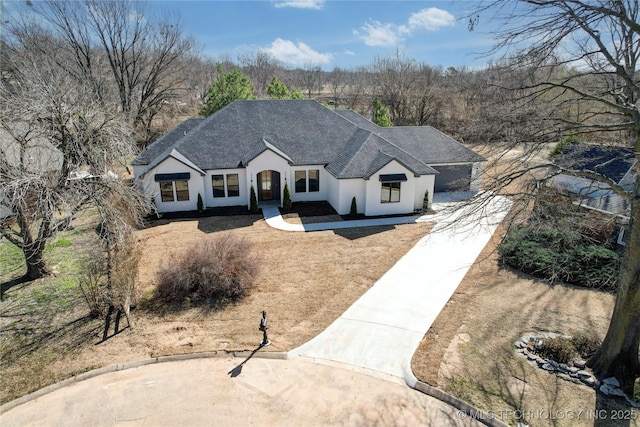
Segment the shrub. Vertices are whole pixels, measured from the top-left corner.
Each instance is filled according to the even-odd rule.
[[[587,287],[615,289],[617,274],[620,262],[620,255],[614,251],[600,245],[588,244],[589,239],[585,238],[579,231],[568,229],[562,229],[558,230],[551,227],[535,226],[523,226],[509,231],[498,248],[501,261],[526,273],[553,281],[558,280]]]
[[[601,341],[598,336],[593,333],[578,332],[580,333],[574,333],[571,339],[573,345],[578,354],[584,359],[587,359],[592,356],[601,345]]]
[[[253,186],[251,186],[250,193],[250,206],[249,208],[251,213],[258,213],[259,209],[256,195],[255,190]]]
[[[205,239],[189,248],[185,251],[172,262],[158,272],[158,282],[155,293],[157,298],[165,302],[181,302],[188,298],[194,301],[208,301],[213,304],[237,301],[244,297],[254,284],[258,271],[258,264],[247,241],[228,233],[218,237]]]
[[[429,194],[428,190],[426,190],[424,195],[422,209],[425,213],[426,212],[429,210]]]
[[[354,196],[352,199],[351,204],[350,211],[349,215],[353,217],[357,216],[358,212],[357,207],[356,197]]]
[[[581,142],[580,138],[574,135],[570,135],[565,137],[558,142],[554,147],[549,154],[549,157],[553,157],[562,154],[571,143],[577,142]]]
[[[202,197],[200,193],[198,193],[197,198],[197,210],[198,212],[202,212],[204,209],[203,201]]]
[[[288,186],[288,185],[285,181],[285,184],[283,192],[283,209],[289,211],[287,210],[291,210],[292,206],[292,202],[290,192]]]
[[[544,338],[542,345],[538,351],[541,356],[547,359],[550,359],[559,363],[569,364],[572,361],[576,354],[576,350],[570,338],[563,337],[556,338]]]

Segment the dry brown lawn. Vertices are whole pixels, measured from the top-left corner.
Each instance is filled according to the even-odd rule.
[[[37,328],[29,329],[39,341],[36,345],[27,338],[17,357],[10,357],[11,363],[3,363],[3,374],[0,380],[0,397],[6,401],[80,372],[102,366],[163,355],[211,351],[254,350],[262,338],[258,328],[262,310],[268,311],[270,351],[289,351],[321,332],[368,289],[432,227],[428,223],[307,233],[289,233],[272,229],[258,216],[243,215],[179,220],[161,220],[137,234],[143,252],[138,277],[142,303],[132,312],[133,326],[101,343],[101,321],[86,319],[86,307],[80,302],[67,312],[51,317],[56,326],[51,333],[38,334]],[[494,251],[496,240],[487,247],[425,337],[413,360],[413,370],[418,378],[503,417],[506,422],[514,423],[514,413],[501,411],[520,409],[528,416],[527,422],[533,426],[560,425],[594,425],[592,416],[585,412],[580,420],[550,420],[541,418],[551,410],[564,415],[569,411],[593,411],[611,403],[596,399],[596,394],[587,387],[563,382],[515,357],[512,347],[513,341],[522,334],[531,331],[552,331],[566,333],[579,330],[594,330],[602,336],[606,330],[614,299],[612,295],[591,290],[549,284],[498,267]],[[219,310],[204,306],[160,307],[152,299],[156,270],[200,240],[228,231],[251,241],[262,267],[257,286],[245,300]],[[25,287],[41,287],[44,281],[35,281]],[[17,293],[26,288],[16,286],[7,293]],[[635,421],[624,424],[597,424],[637,426]],[[304,218],[304,222],[316,222],[317,218]],[[287,221],[299,222],[294,214]],[[5,315],[12,307],[3,305]],[[35,317],[22,320],[35,323]]]

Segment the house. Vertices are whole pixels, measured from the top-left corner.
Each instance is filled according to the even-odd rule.
[[[573,197],[577,205],[602,213],[617,217],[621,226],[617,243],[624,244],[625,234],[625,224],[629,223],[630,207],[629,200],[613,190],[610,184],[583,176],[575,176],[569,172],[574,171],[584,174],[584,172],[597,174],[606,178],[623,190],[630,193],[633,189],[638,168],[634,151],[630,148],[573,142],[565,147],[560,155],[553,159],[554,163],[562,168],[559,174],[551,179],[551,186],[562,193]]]
[[[349,214],[352,198],[356,198],[358,211],[368,216],[411,213],[421,208],[425,192],[432,198],[435,191],[475,191],[479,189],[484,158],[436,129],[427,126],[381,128],[354,112],[330,110],[314,100],[255,100],[234,102],[206,118],[187,120],[164,135],[137,156],[132,163],[136,181],[149,199],[153,198],[158,212],[195,210],[199,194],[206,208],[225,206],[249,205],[251,187],[256,193],[259,203],[272,202],[281,204],[285,184],[289,188],[292,201],[328,201],[339,214]]]

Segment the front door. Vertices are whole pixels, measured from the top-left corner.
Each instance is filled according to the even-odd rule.
[[[279,201],[281,196],[280,193],[280,173],[276,171],[269,170],[260,172],[257,176],[258,188],[258,201],[267,201],[274,200]]]
[[[272,171],[263,171],[258,174],[259,196],[259,201],[268,201],[273,199],[273,188]]]

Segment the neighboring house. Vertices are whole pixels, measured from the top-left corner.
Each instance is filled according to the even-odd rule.
[[[35,137],[31,139],[23,145],[17,142],[11,134],[5,128],[0,128],[0,163],[6,162],[8,167],[18,167],[24,163],[25,174],[38,174],[49,171],[55,171],[60,169],[63,163],[62,154],[49,142],[43,137]],[[12,215],[12,211],[10,205],[10,201],[6,199],[4,194],[0,191],[0,220]],[[18,137],[26,135],[31,133],[26,124],[19,123],[13,125],[13,131]]]
[[[572,142],[564,149],[560,155],[553,159],[554,163],[567,170],[597,173],[611,180],[628,192],[632,191],[638,169],[634,151],[629,148]],[[552,187],[566,194],[573,195],[576,199],[575,203],[586,208],[617,217],[622,225],[628,223],[630,207],[628,199],[617,193],[607,184],[593,179],[571,175],[568,171],[554,177],[551,182]],[[618,243],[624,244],[624,227],[621,227]]]
[[[255,190],[259,203],[274,201],[281,204],[285,183],[289,188],[292,201],[328,201],[339,214],[349,214],[352,197],[356,198],[358,211],[368,216],[411,213],[421,208],[425,192],[432,198],[434,191],[479,191],[484,158],[434,128],[426,126],[381,128],[352,111],[333,111],[312,100],[256,100],[234,102],[206,118],[187,120],[154,142],[132,162],[135,178],[149,199],[153,198],[158,212],[196,210],[198,194],[202,197],[205,208],[224,206],[249,205],[251,186]]]

